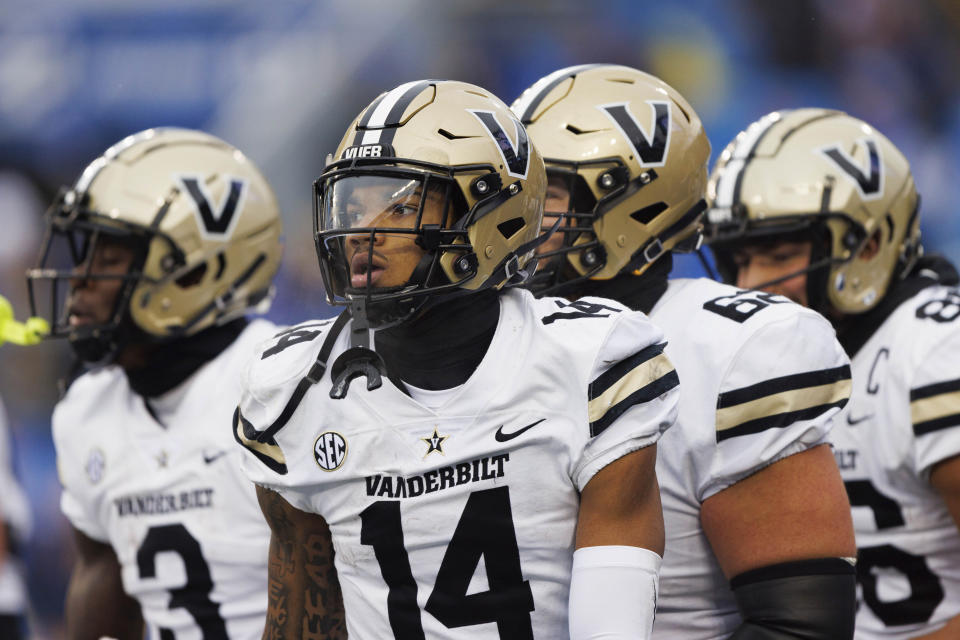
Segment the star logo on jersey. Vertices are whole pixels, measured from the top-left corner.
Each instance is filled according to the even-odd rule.
[[[432,436],[421,438],[423,442],[427,443],[428,448],[423,458],[434,452],[438,452],[442,455],[445,455],[442,446],[444,441],[450,437],[446,435],[440,435],[438,432],[438,428],[435,426]]]

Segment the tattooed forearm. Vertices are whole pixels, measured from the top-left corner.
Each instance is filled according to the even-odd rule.
[[[287,560],[278,550],[287,545],[281,545],[272,537],[269,564],[268,589],[268,602],[267,621],[263,638],[267,640],[284,640],[284,630],[289,622],[289,600],[288,595],[289,589],[285,580],[293,573],[285,569],[288,565]]]
[[[257,493],[261,508],[272,530],[268,562],[268,607],[266,624],[263,636],[263,640],[282,640],[287,636],[286,631],[289,624],[289,610],[290,604],[288,582],[293,574],[294,560],[294,545],[290,538],[294,531],[293,523],[286,513],[285,502],[279,495],[274,492],[258,487]]]
[[[312,640],[321,640],[347,638],[341,591],[333,561],[334,554],[329,529],[324,525],[324,530],[311,533],[307,538],[306,548],[307,562],[304,569],[309,579],[306,581],[305,602],[306,615],[304,621],[303,637]]]
[[[257,490],[261,508],[272,532],[269,556],[268,599],[267,617],[263,640],[285,640],[289,638],[301,638],[309,640],[341,640],[347,637],[341,591],[333,561],[333,547],[329,529],[322,517],[297,510],[274,492],[258,486]]]

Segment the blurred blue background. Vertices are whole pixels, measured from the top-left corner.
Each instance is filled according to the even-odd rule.
[[[310,232],[310,185],[353,116],[380,92],[409,80],[428,77],[466,80],[494,91],[508,103],[536,79],[560,67],[587,62],[616,62],[648,70],[678,88],[698,110],[712,142],[714,159],[739,129],[770,110],[812,105],[839,108],[873,123],[909,157],[923,199],[922,224],[925,248],[960,259],[960,227],[953,209],[960,196],[960,4],[954,0],[790,0],[674,0],[670,2],[553,0],[393,1],[360,0],[196,1],[178,0],[4,0],[0,5],[0,293],[10,298],[21,320],[28,312],[23,272],[34,260],[40,241],[42,212],[61,184],[73,182],[87,162],[125,135],[150,126],[173,125],[205,129],[237,145],[261,167],[276,189],[284,214],[287,247],[271,318],[284,323],[332,313],[324,302]],[[62,601],[72,555],[72,541],[58,507],[59,488],[48,420],[70,358],[64,344],[49,343],[29,349],[7,345],[0,352],[0,392],[10,413],[18,472],[30,496],[37,527],[26,553],[36,638],[62,638]],[[683,275],[702,275],[697,260],[681,256],[676,267]]]

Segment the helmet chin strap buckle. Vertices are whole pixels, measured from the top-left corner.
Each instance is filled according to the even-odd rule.
[[[651,263],[663,254],[665,251],[660,239],[658,237],[654,237],[643,250],[642,254],[646,263]]]
[[[345,351],[336,359],[331,367],[332,386],[329,394],[332,399],[343,399],[347,395],[350,384],[354,379],[362,376],[367,378],[367,390],[372,391],[382,386],[382,378],[386,373],[386,367],[380,355],[370,348],[370,330],[363,298],[351,300],[349,308],[351,316],[351,347]]]

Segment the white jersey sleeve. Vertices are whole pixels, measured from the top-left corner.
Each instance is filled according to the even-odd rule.
[[[316,362],[316,357],[334,322],[330,319],[306,322],[283,331],[261,343],[252,353],[241,377],[241,395],[233,425],[234,437],[249,455],[244,455],[242,465],[249,478],[255,483],[278,493],[293,506],[304,511],[311,511],[309,494],[296,488],[312,484],[306,478],[298,483],[289,473],[291,467],[295,470],[292,476],[299,476],[296,470],[306,465],[288,465],[287,456],[308,450],[304,447],[292,448],[285,453],[273,437],[259,438],[260,432],[266,431],[278,421],[287,422],[301,409],[296,390]],[[342,332],[337,338],[339,346],[345,346],[348,339],[348,332]]]
[[[598,470],[626,454],[657,442],[663,432],[676,421],[679,399],[679,378],[671,362],[664,353],[666,342],[662,333],[644,314],[637,312],[624,312],[616,319],[599,352],[590,376],[588,391],[589,428],[591,436],[576,467],[574,477],[580,491]],[[583,298],[578,302],[612,304],[609,300]]]
[[[835,338],[832,326],[822,317],[811,312],[798,312],[764,324],[744,343],[723,374],[716,403],[716,423],[717,445],[711,469],[700,488],[701,501],[771,464],[785,457],[824,442],[836,416],[845,405],[851,393],[851,373],[848,359]]]
[[[61,500],[61,509],[73,527],[92,539],[108,545],[111,537],[99,515],[103,508],[100,492],[95,490],[100,475],[103,453],[98,448],[91,449],[87,459],[68,459],[66,452],[71,450],[76,439],[75,430],[81,425],[93,420],[103,421],[109,419],[90,412],[91,403],[84,402],[83,398],[94,398],[101,397],[118,384],[122,375],[115,367],[85,374],[72,384],[67,394],[55,407],[52,418],[52,427],[54,444],[57,451],[57,467],[62,487]]]

